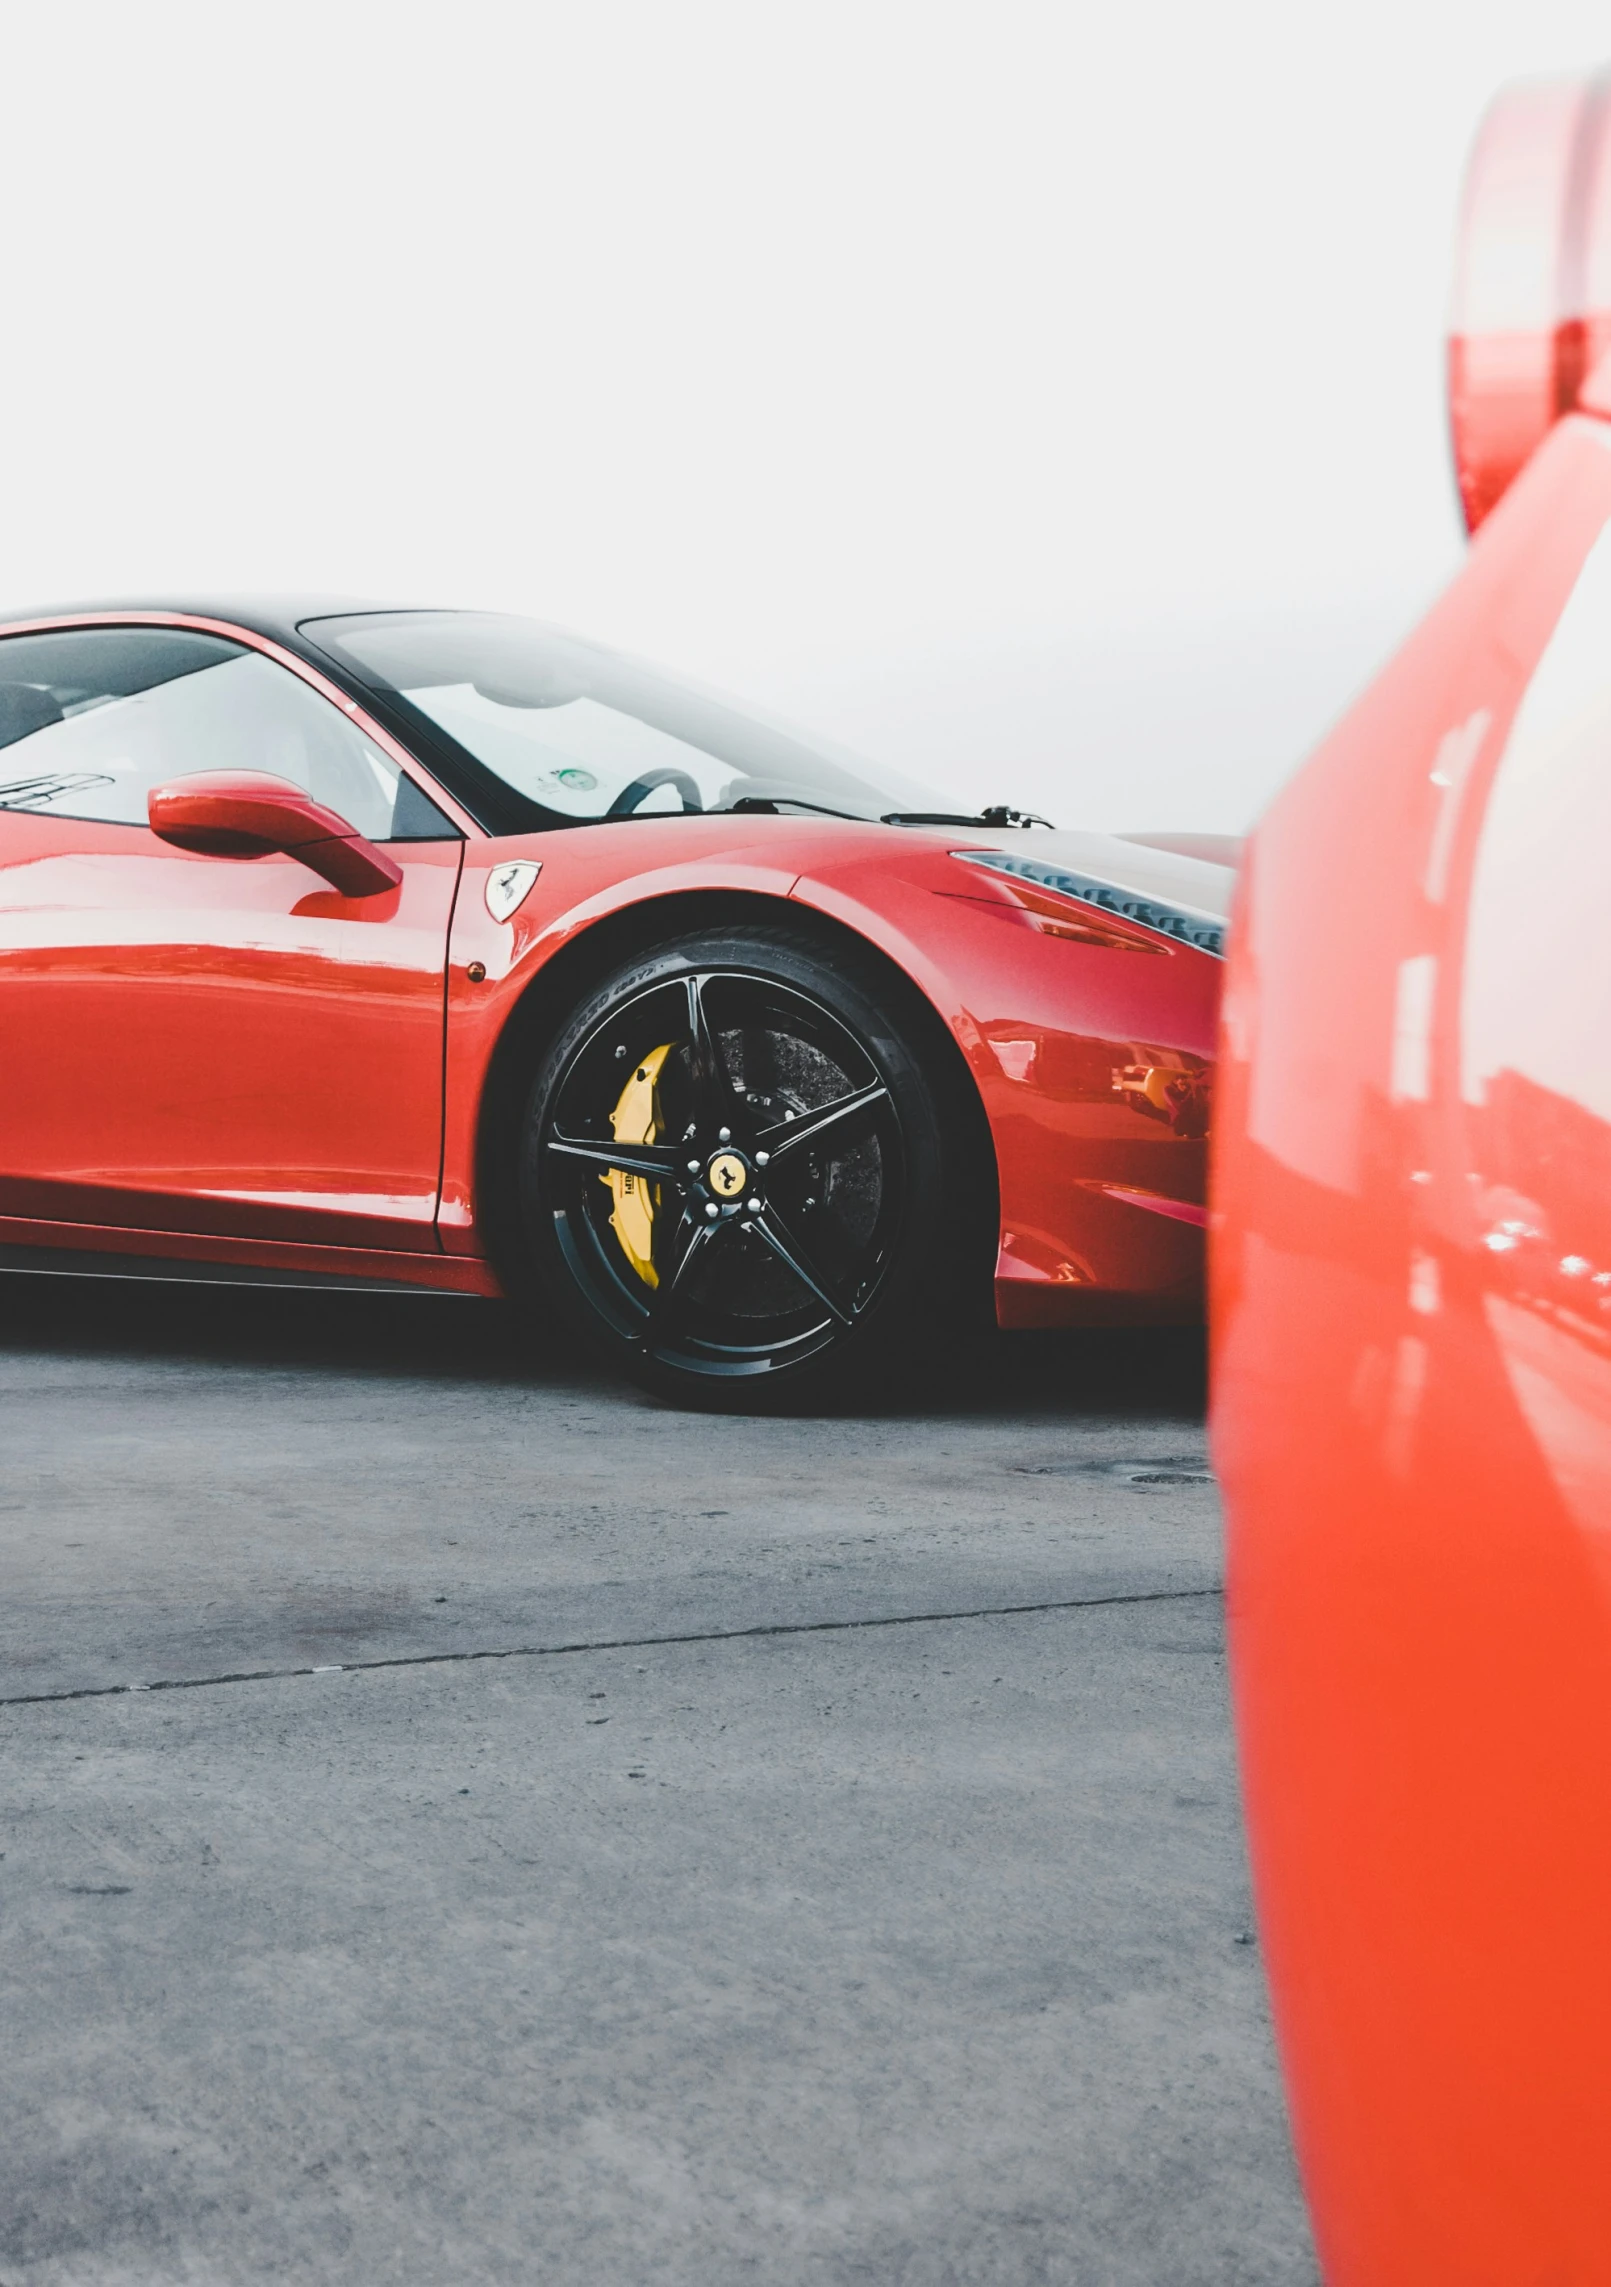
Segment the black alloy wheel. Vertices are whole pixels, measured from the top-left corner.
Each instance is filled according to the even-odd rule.
[[[906,1035],[914,1028],[881,1004],[893,997],[868,963],[828,961],[811,941],[759,928],[670,943],[628,964],[591,994],[544,1055],[528,1100],[521,1167],[523,1216],[543,1295],[648,1386],[689,1403],[733,1406],[825,1390],[854,1368],[896,1364],[932,1330],[940,1288],[954,1283],[956,1239],[971,1219],[953,1216],[945,1249],[948,1162],[946,1105]]]

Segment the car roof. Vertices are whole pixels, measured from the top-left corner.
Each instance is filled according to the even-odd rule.
[[[236,594],[173,592],[62,601],[0,611],[0,630],[42,620],[156,613],[215,619],[238,625],[252,632],[282,639],[293,636],[300,621],[339,614],[450,608],[316,592]]]

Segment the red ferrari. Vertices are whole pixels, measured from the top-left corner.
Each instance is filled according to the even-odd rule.
[[[516,617],[312,602],[54,610],[0,626],[0,1268],[411,1286],[515,1297],[586,1336],[661,1392],[716,1403],[812,1389],[909,1358],[956,1312],[989,1299],[1006,1327],[1190,1316],[1201,1310],[1205,1151],[1231,844],[1057,832],[1002,806],[967,814],[851,755],[623,655]]]
[[[1457,468],[1474,540],[1464,572],[1384,675],[1263,820],[1251,846],[1228,975],[1215,1245],[1215,1446],[1229,1506],[1231,1643],[1257,1891],[1304,2173],[1330,2287],[1604,2287],[1611,2262],[1611,79],[1513,89],[1489,114],[1471,167],[1450,371]]]

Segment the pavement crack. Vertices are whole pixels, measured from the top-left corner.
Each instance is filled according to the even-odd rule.
[[[399,1655],[340,1663],[224,1672],[201,1676],[164,1678],[142,1683],[99,1685],[23,1694],[0,1694],[0,1709],[172,1691],[198,1690],[341,1673],[353,1674],[509,1660],[569,1657],[584,1654],[859,1631],[1220,1598],[1224,1588],[1218,1587],[1140,1592],[936,1611],[795,1622],[765,1623],[737,1629],[723,1629]]]

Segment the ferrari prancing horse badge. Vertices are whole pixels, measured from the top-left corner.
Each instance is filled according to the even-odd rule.
[[[736,1153],[724,1152],[715,1156],[709,1164],[708,1177],[711,1187],[721,1198],[736,1197],[744,1188],[748,1172],[746,1164]]]

